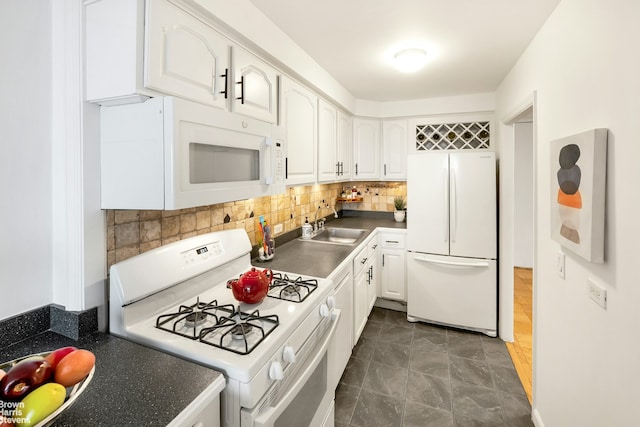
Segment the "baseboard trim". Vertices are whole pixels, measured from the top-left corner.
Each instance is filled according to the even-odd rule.
[[[533,407],[532,412],[532,420],[535,426],[536,427],[544,427],[544,424],[540,415],[537,409]]]

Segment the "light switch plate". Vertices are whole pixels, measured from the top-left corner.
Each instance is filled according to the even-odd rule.
[[[588,291],[590,298],[604,309],[606,309],[607,295],[606,289],[594,283],[591,279],[587,279],[588,287]]]
[[[561,253],[559,253],[557,259],[557,271],[560,278],[565,279],[565,254]]]

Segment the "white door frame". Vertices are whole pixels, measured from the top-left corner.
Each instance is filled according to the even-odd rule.
[[[501,119],[500,128],[500,194],[499,213],[500,217],[499,234],[500,238],[499,245],[500,251],[499,262],[499,335],[504,341],[513,342],[514,304],[514,282],[513,278],[514,266],[514,201],[515,197],[514,180],[515,125],[529,110],[533,110],[533,247],[533,289],[532,356],[533,361],[532,386],[532,398],[535,403],[536,392],[535,368],[537,341],[536,331],[537,309],[537,289],[535,272],[537,268],[537,231],[538,217],[537,213],[538,199],[537,172],[537,116],[536,93],[535,91]]]

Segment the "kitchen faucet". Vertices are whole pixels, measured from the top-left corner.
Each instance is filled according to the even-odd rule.
[[[318,214],[322,208],[325,208],[330,209],[333,211],[335,219],[336,218],[338,218],[338,214],[333,206],[331,206],[327,203],[325,203],[325,206],[320,205],[316,211],[315,213],[314,222],[314,231],[318,232],[318,222],[317,218]],[[324,199],[323,202],[324,204]]]

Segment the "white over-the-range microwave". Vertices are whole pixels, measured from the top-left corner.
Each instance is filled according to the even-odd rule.
[[[175,97],[159,97],[150,99],[143,103],[101,107],[101,205],[103,209],[147,209],[172,210],[277,194],[285,191],[285,158],[284,141],[272,137],[272,125],[267,123]]]

